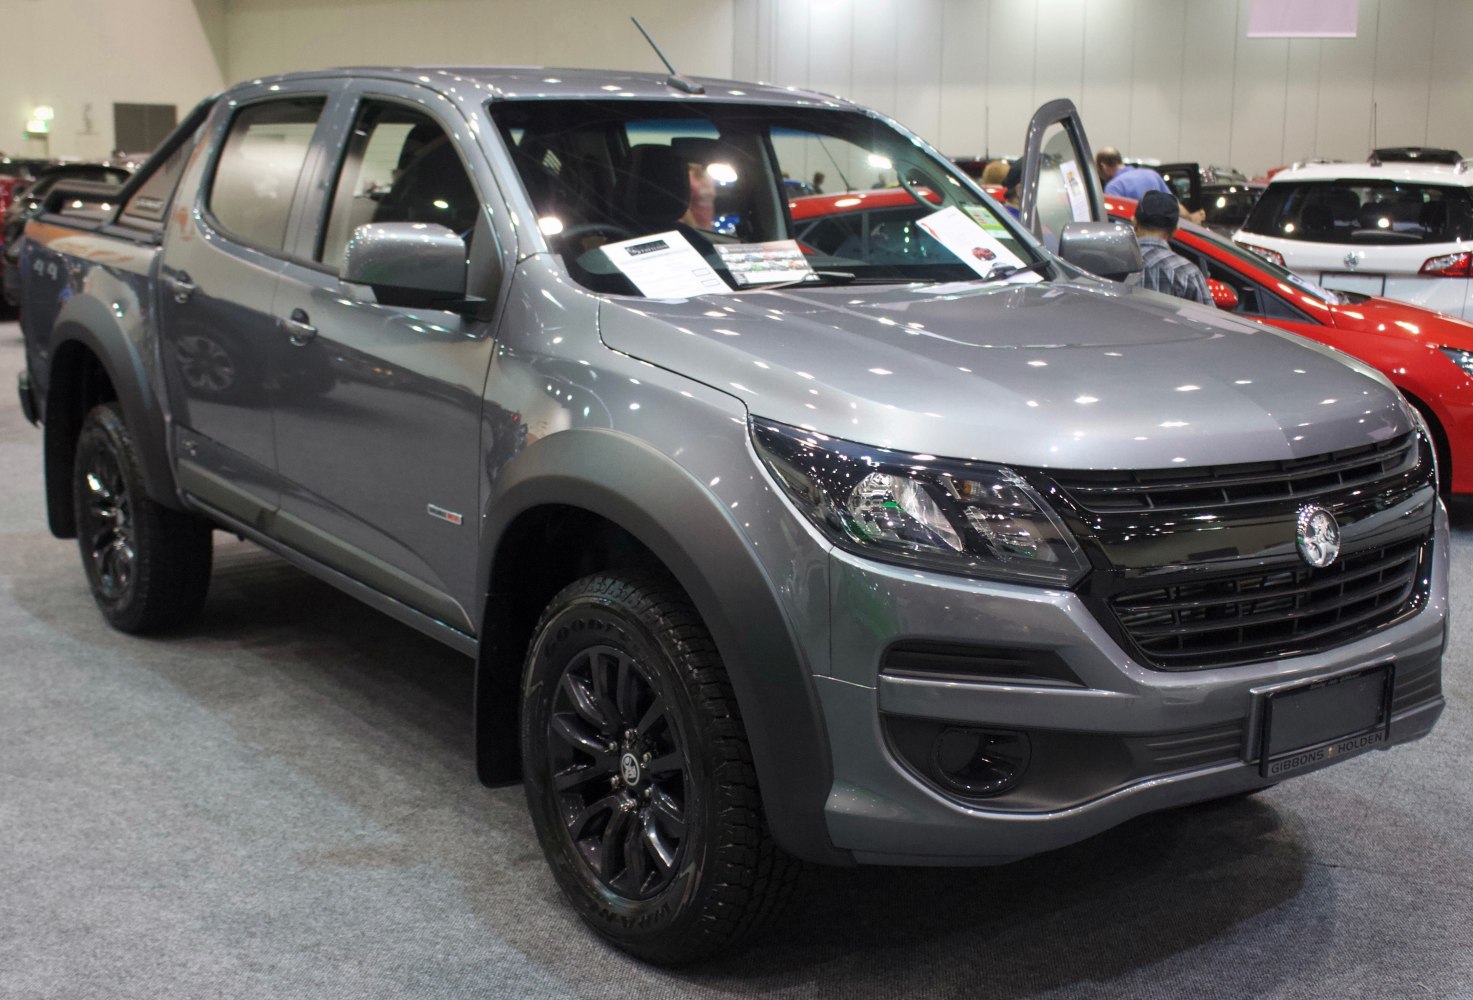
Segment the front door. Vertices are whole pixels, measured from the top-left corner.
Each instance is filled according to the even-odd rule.
[[[1024,166],[1020,189],[1020,214],[1023,224],[1052,249],[1057,249],[1059,235],[1070,222],[1105,221],[1105,207],[1091,148],[1075,105],[1067,99],[1057,99],[1044,104],[1034,115],[1028,127],[1023,161]]]
[[[329,166],[320,226],[304,226],[294,260],[285,267],[274,308],[283,330],[276,343],[275,433],[283,493],[277,529],[290,544],[467,635],[479,629],[467,611],[475,605],[481,479],[481,400],[494,346],[492,322],[451,311],[380,304],[370,288],[341,281],[338,271],[356,228],[367,223],[420,222],[446,226],[466,240],[474,293],[494,301],[496,290],[483,258],[500,256],[495,235],[464,151],[474,143],[465,123],[438,117],[384,83],[384,96],[361,99],[341,144],[341,162]]]

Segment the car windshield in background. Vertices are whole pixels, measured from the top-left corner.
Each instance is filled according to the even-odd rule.
[[[912,223],[921,217],[948,206],[967,212],[1025,264],[1040,258],[1019,227],[970,186],[953,166],[928,154],[907,137],[874,118],[849,111],[709,102],[528,100],[496,102],[489,108],[513,157],[546,238],[578,282],[596,290],[626,294],[634,289],[599,248],[605,244],[676,230],[731,285],[736,285],[718,246],[796,240],[819,280],[873,281],[968,280],[979,274]],[[902,200],[902,212],[875,219],[852,217],[843,194],[867,195],[876,189],[892,189]],[[789,202],[821,195],[833,197],[834,226],[810,217],[795,223]]]
[[[1243,228],[1253,234],[1308,242],[1388,245],[1445,243],[1473,237],[1473,205],[1467,188],[1377,180],[1340,180],[1272,183],[1262,195]]]
[[[1211,244],[1215,249],[1266,273],[1276,279],[1318,299],[1327,304],[1342,304],[1347,301],[1344,293],[1324,288],[1264,256],[1232,242],[1211,229],[1183,221],[1181,228],[1190,230],[1200,241]]]

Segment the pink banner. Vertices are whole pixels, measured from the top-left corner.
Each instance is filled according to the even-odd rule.
[[[1357,32],[1358,0],[1252,0],[1246,37],[1283,37],[1354,38]]]

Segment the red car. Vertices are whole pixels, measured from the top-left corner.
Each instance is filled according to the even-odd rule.
[[[1439,313],[1390,299],[1345,292],[1327,291],[1204,228],[1183,222],[1172,241],[1173,249],[1198,265],[1209,279],[1219,308],[1316,340],[1353,356],[1381,371],[1422,412],[1436,439],[1444,491],[1473,494],[1473,324]],[[1107,196],[1105,205],[1113,217],[1128,221],[1134,216],[1135,201]]]
[[[1325,290],[1199,226],[1183,222],[1172,241],[1174,249],[1199,265],[1206,275],[1219,308],[1309,338],[1347,353],[1383,372],[1423,414],[1435,436],[1445,491],[1473,494],[1473,325],[1446,315],[1385,298]],[[914,224],[924,212],[913,197],[900,188],[799,197],[788,203],[800,243],[842,257],[846,244],[865,243],[872,255],[877,242],[909,260],[928,253],[930,238]],[[1127,221],[1134,216],[1135,201],[1106,196],[1106,208],[1113,217]],[[986,189],[1000,200],[1001,190]]]

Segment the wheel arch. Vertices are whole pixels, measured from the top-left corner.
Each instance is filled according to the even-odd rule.
[[[484,517],[486,562],[484,627],[476,671],[477,772],[487,784],[513,780],[518,776],[517,735],[521,668],[537,614],[560,586],[590,572],[618,566],[659,566],[684,589],[717,643],[742,711],[770,827],[779,844],[799,857],[843,864],[851,859],[831,845],[823,810],[833,780],[829,746],[811,675],[769,577],[724,505],[683,468],[641,440],[612,430],[579,430],[554,434],[523,452],[504,469]]]
[[[166,426],[158,400],[134,343],[117,327],[100,336],[92,325],[70,317],[59,322],[54,330],[44,405],[43,456],[49,528],[56,537],[75,537],[71,473],[78,435],[87,412],[99,403],[116,399],[131,432],[146,490],[151,499],[173,509],[180,509],[165,442]]]

